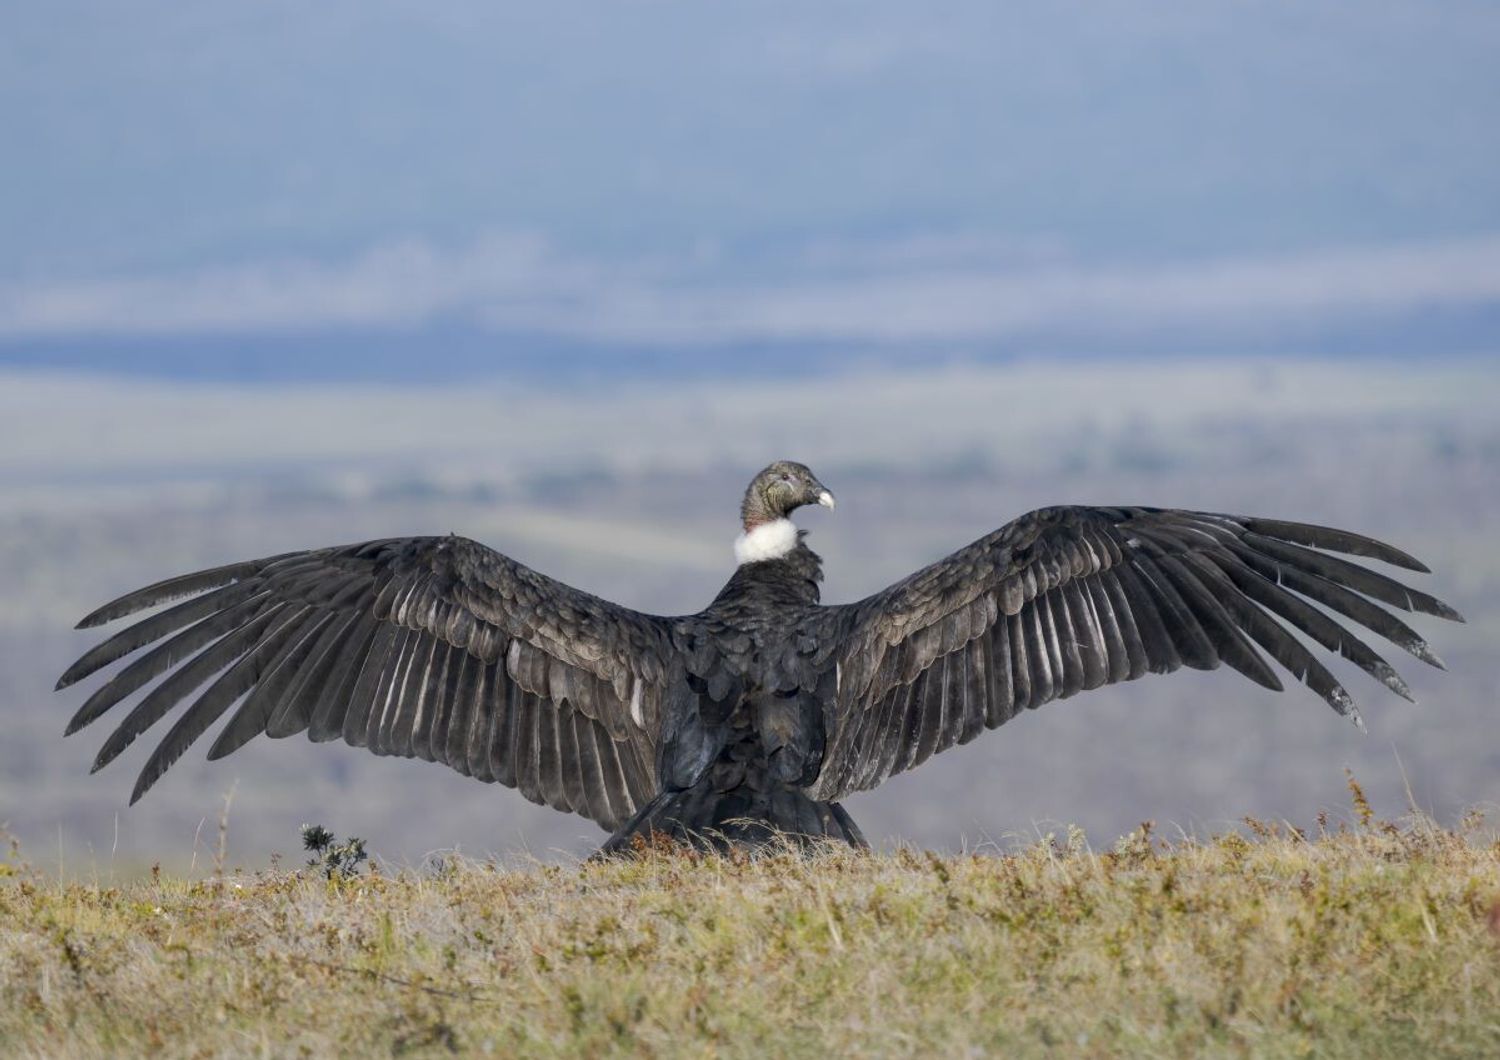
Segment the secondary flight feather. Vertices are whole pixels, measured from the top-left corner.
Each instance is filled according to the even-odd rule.
[[[628,851],[637,836],[661,834],[708,846],[756,845],[779,833],[865,844],[839,800],[1054,699],[1156,673],[1229,666],[1264,687],[1282,689],[1276,665],[1362,727],[1352,696],[1293,631],[1348,659],[1399,696],[1412,697],[1396,669],[1352,631],[1363,627],[1430,665],[1443,665],[1426,641],[1388,608],[1463,621],[1449,605],[1339,553],[1425,573],[1422,563],[1390,545],[1347,531],[1278,520],[1146,507],[1054,507],[1031,512],[864,601],[831,607],[820,603],[821,561],[787,517],[804,504],[833,507],[833,496],[805,465],[781,460],[760,472],[745,491],[735,573],[707,609],[685,617],[646,615],[571,588],[474,541],[454,536],[391,539],[273,556],[166,579],[104,605],[79,623],[85,629],[161,606],[83,655],[57,682],[60,689],[128,659],[88,697],[67,726],[69,735],[133,699],[94,762],[101,769],[156,723],[176,714],[139,775],[131,801],[139,799],[193,742],[228,715],[207,754],[220,759],[259,735],[345,741],[381,754],[423,758],[595,821],[610,833],[604,852]]]

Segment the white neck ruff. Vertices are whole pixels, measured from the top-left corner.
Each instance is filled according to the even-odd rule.
[[[784,517],[755,526],[752,530],[743,533],[734,541],[734,552],[737,561],[740,565],[784,557],[794,549],[798,541],[798,532],[792,521]]]

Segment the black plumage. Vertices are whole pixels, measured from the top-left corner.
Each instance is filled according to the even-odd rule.
[[[92,648],[61,677],[59,689],[133,655],[76,713],[66,731],[80,729],[155,681],[106,740],[94,765],[100,769],[169,713],[180,712],[140,773],[131,802],[141,797],[194,741],[227,715],[208,755],[220,759],[261,734],[337,739],[380,753],[422,758],[517,789],[533,801],[582,814],[612,832],[604,851],[628,850],[636,836],[659,832],[713,845],[755,844],[778,832],[864,843],[839,800],[1053,699],[1154,673],[1227,665],[1269,689],[1282,688],[1273,661],[1359,724],[1351,696],[1293,631],[1350,660],[1400,696],[1412,695],[1395,670],[1333,615],[1373,631],[1429,664],[1442,665],[1425,640],[1380,604],[1461,621],[1443,602],[1333,552],[1425,572],[1421,563],[1395,548],[1349,532],[1283,521],[1156,508],[1058,507],[1034,511],[864,601],[831,607],[819,603],[820,561],[785,517],[802,504],[832,504],[832,496],[804,465],[780,461],[761,472],[746,490],[736,572],[711,604],[696,615],[669,617],[641,614],[563,585],[472,541],[454,536],[386,540],[268,557],[165,580],[109,603],[79,623],[88,628],[158,605],[169,605]]]

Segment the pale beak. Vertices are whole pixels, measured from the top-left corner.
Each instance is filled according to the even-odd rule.
[[[836,502],[832,493],[825,488],[819,494],[817,500],[818,504],[832,510],[836,508]]]

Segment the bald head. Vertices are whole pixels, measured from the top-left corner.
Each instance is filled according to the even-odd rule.
[[[746,491],[741,510],[743,529],[748,532],[759,526],[785,517],[796,508],[806,505],[819,504],[830,508],[834,507],[834,497],[805,465],[792,461],[776,461],[755,476]]]

